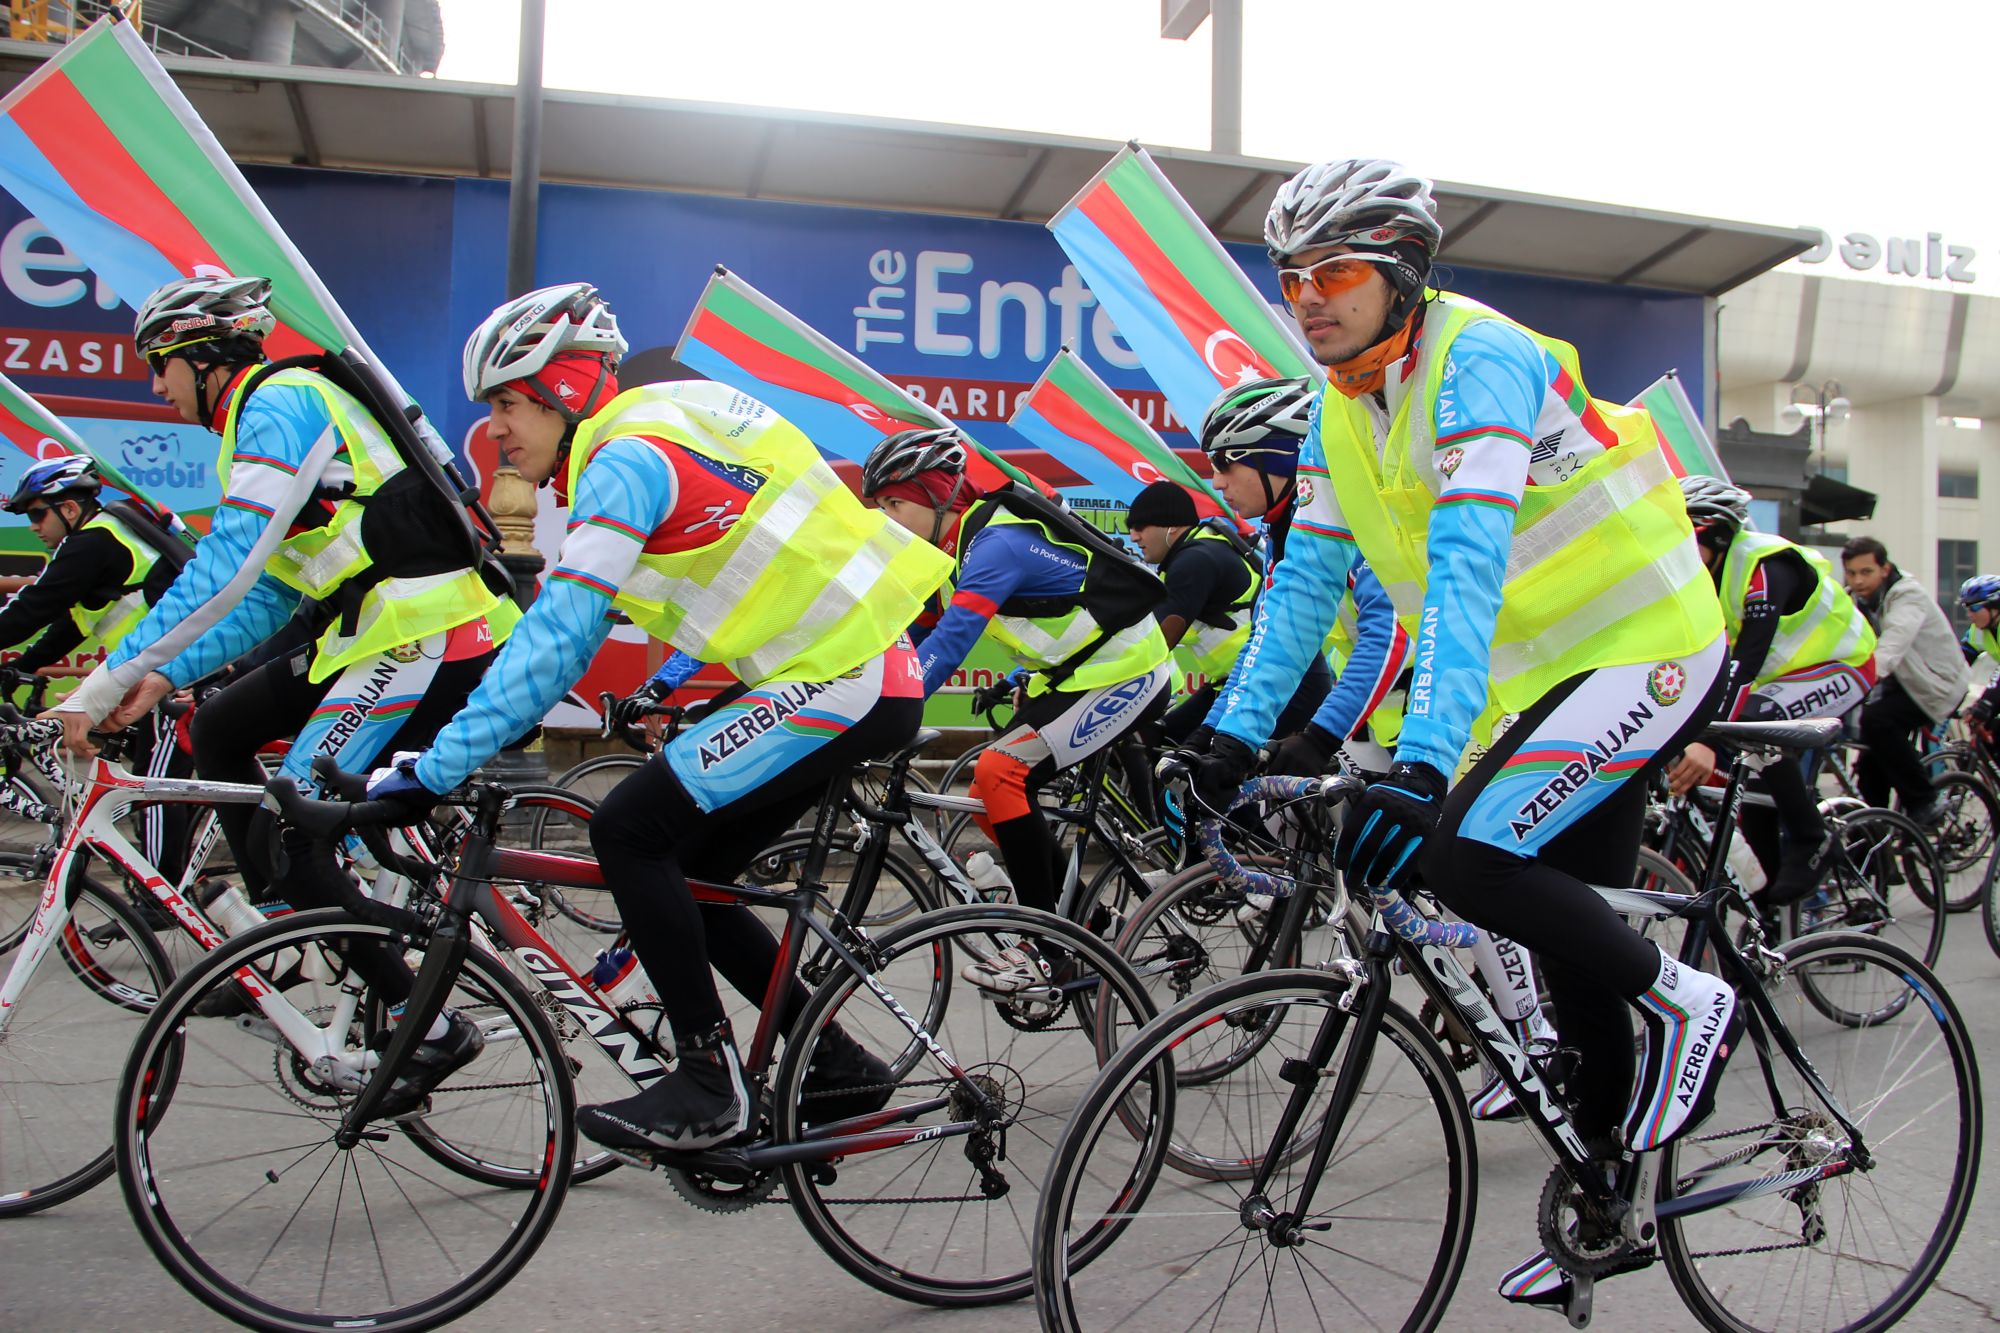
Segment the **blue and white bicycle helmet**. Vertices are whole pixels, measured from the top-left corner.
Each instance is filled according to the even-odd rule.
[[[53,502],[63,498],[94,499],[102,485],[94,459],[80,455],[65,455],[30,466],[5,507],[11,513],[24,514],[34,502]]]

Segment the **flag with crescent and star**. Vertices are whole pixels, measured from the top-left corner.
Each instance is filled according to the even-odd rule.
[[[1047,224],[1181,420],[1196,425],[1222,390],[1253,379],[1286,376],[1324,377],[1287,321],[1282,319],[1142,148],[1129,143]]]

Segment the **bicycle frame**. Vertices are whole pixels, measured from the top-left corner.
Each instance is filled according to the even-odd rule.
[[[601,867],[590,858],[493,846],[493,834],[508,797],[502,790],[481,788],[473,828],[452,877],[402,1019],[381,1056],[380,1065],[395,1071],[438,1014],[474,940],[473,921],[481,924],[494,947],[548,995],[635,1084],[644,1084],[667,1072],[653,1039],[608,1005],[495,887],[495,881],[530,881],[575,888],[605,888]],[[951,1105],[952,1096],[935,1097],[804,1130],[801,1142],[783,1145],[764,1143],[729,1151],[732,1158],[758,1170],[978,1132],[998,1116],[997,1108],[967,1072],[874,976],[857,951],[867,949],[867,939],[837,915],[831,928],[813,912],[820,895],[810,888],[784,891],[689,881],[697,902],[773,908],[786,914],[779,951],[744,1065],[748,1077],[761,1083],[775,1051],[781,1000],[808,936],[818,939],[822,952],[849,970],[952,1077],[955,1093],[971,1101],[976,1117],[927,1127],[901,1124]],[[347,1111],[335,1140],[347,1148],[358,1142],[392,1080],[377,1076]],[[289,1006],[274,996],[259,1001],[267,1016]],[[825,841],[816,844],[813,859],[823,861]],[[808,865],[808,880],[817,879],[822,866]],[[704,1154],[688,1153],[679,1157],[698,1161]]]
[[[40,961],[68,927],[73,902],[72,885],[81,881],[84,857],[94,855],[119,868],[154,899],[206,951],[219,947],[227,935],[195,903],[191,892],[221,831],[212,808],[208,813],[179,882],[171,885],[117,827],[116,821],[136,803],[170,802],[199,804],[254,803],[264,795],[262,786],[206,782],[198,780],[141,778],[100,756],[71,778],[64,801],[71,808],[46,877],[44,889],[19,950],[0,987],[0,1033]],[[153,998],[133,994],[122,998],[150,1005]],[[82,947],[74,938],[69,943],[73,951]]]

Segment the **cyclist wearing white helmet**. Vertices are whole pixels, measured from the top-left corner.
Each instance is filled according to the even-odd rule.
[[[214,673],[285,631],[300,611],[313,618],[316,645],[248,670],[202,704],[193,727],[196,771],[206,779],[261,784],[265,776],[255,752],[269,741],[294,738],[281,772],[310,793],[312,759],[324,753],[348,768],[366,767],[381,753],[423,743],[466,697],[517,615],[514,605],[488,588],[457,542],[437,524],[439,496],[358,400],[312,369],[266,364],[263,341],[275,326],[268,280],[254,277],[202,277],[166,283],[140,305],[133,338],[152,371],[152,392],[193,422],[222,436],[217,471],[222,493],[209,533],[161,600],[58,711],[74,748],[88,752],[92,724],[128,725],[173,691]],[[384,1113],[415,1109],[439,1079],[477,1054],[482,1038],[472,1021],[454,1013],[441,1018]],[[252,826],[269,818],[252,807],[223,804],[216,812],[254,900],[271,878]],[[354,949],[349,961],[392,1004],[404,999],[412,976],[398,952],[378,946]],[[296,906],[338,902],[338,867],[306,856],[301,843],[285,888]]]
[[[1279,189],[1265,226],[1283,297],[1329,379],[1299,458],[1299,512],[1283,571],[1273,583],[1244,656],[1244,689],[1256,689],[1264,660],[1304,657],[1329,629],[1348,570],[1365,557],[1415,639],[1415,667],[1393,769],[1348,815],[1340,857],[1359,883],[1398,885],[1421,865],[1426,885],[1464,918],[1535,951],[1554,997],[1563,1041],[1583,1052],[1569,1090],[1580,1136],[1605,1159],[1667,1143],[1712,1111],[1714,1081],[1741,1030],[1732,988],[1674,960],[1627,926],[1587,884],[1632,882],[1649,776],[1700,730],[1719,695],[1727,655],[1719,609],[1674,480],[1646,414],[1590,399],[1571,348],[1428,283],[1440,233],[1428,181],[1389,161],[1346,161],[1309,167]],[[1561,1300],[1562,1275],[1538,1256],[1502,1281],[1513,1299]],[[1519,719],[1455,785],[1448,781],[1468,743],[1503,712]],[[1643,1019],[1643,1057],[1635,1063],[1630,1014]],[[1224,720],[1219,730],[1251,745],[1262,739]]]
[[[991,635],[1028,674],[1012,723],[977,757],[971,792],[984,803],[978,823],[999,849],[1018,902],[1053,911],[1061,876],[1058,844],[1039,809],[1036,794],[1055,774],[1085,760],[1163,711],[1170,674],[1168,647],[1153,613],[1164,592],[1161,583],[1121,546],[1071,513],[1038,481],[1030,492],[1012,482],[987,494],[967,472],[968,441],[953,427],[898,431],[876,446],[863,466],[862,492],[895,522],[956,559],[938,606],[916,627],[926,695],[941,689],[982,636]],[[1047,962],[1020,948],[963,967],[964,978],[990,991],[1013,992],[1048,981]]]
[[[1975,665],[1982,654],[1998,668],[2000,667],[2000,575],[1975,575],[1963,582],[1958,598],[1968,614],[1969,626],[1960,645],[1968,665]],[[2000,670],[1996,669],[1985,688],[1969,710],[1968,717],[1983,744],[1990,750],[1996,749],[1995,718],[2000,715]]]
[[[742,684],[605,797],[591,823],[591,841],[639,961],[662,997],[678,1057],[674,1070],[631,1098],[578,1110],[577,1126],[594,1140],[625,1152],[712,1147],[745,1134],[755,1114],[710,965],[755,1005],[762,1003],[779,954],[776,940],[751,912],[698,906],[686,877],[728,881],[809,806],[834,774],[907,743],[921,725],[922,682],[903,631],[947,572],[949,562],[857,502],[802,433],[757,400],[707,380],[620,387],[615,373],[626,346],[610,308],[590,284],[570,283],[534,291],[498,307],[468,338],[463,364],[466,394],[489,410],[488,433],[512,465],[537,485],[551,483],[569,511],[567,534],[544,587],[472,698],[423,755],[404,755],[371,778],[370,794],[424,805],[455,786],[545,715],[584,672],[611,631],[613,610],[684,654],[728,666]],[[843,1033],[823,1041],[806,1076],[816,1119],[863,1114],[887,1102],[888,1067]],[[808,997],[794,979],[780,1030],[788,1028]]]
[[[1287,702],[1272,716],[1252,715],[1267,696],[1221,688],[1204,717],[1205,728],[1191,735],[1192,749],[1201,750],[1216,744],[1215,729],[1226,716],[1244,731],[1263,734],[1273,742],[1267,769],[1274,773],[1313,774],[1330,770],[1333,751],[1347,744],[1364,766],[1379,767],[1372,746],[1364,746],[1365,729],[1374,724],[1378,738],[1392,740],[1400,713],[1384,706],[1407,663],[1408,638],[1396,621],[1393,605],[1364,562],[1356,562],[1324,655],[1316,650],[1307,660],[1264,668],[1298,682]],[[1239,515],[1264,520],[1267,564],[1277,579],[1295,514],[1297,452],[1307,432],[1316,386],[1307,378],[1260,379],[1222,391],[1205,415],[1198,437],[1220,491]],[[1240,745],[1233,737],[1223,736],[1222,746]],[[1208,798],[1222,800],[1227,792],[1209,791]],[[1337,682],[1328,660],[1338,662]]]
[[[1757,720],[1841,717],[1860,704],[1874,684],[1875,634],[1825,560],[1812,550],[1748,527],[1750,493],[1717,478],[1695,473],[1682,478],[1681,486],[1702,557],[1715,579],[1731,644],[1729,680],[1721,711],[1723,718]],[[1828,829],[1798,764],[1786,763],[1767,766],[1752,784],[1774,798],[1775,814],[1747,805],[1740,818],[1743,832],[1771,879],[1757,900],[1773,909],[1798,900],[1817,887]],[[1716,763],[1712,749],[1697,742],[1669,770],[1669,782],[1678,794],[1706,779]]]

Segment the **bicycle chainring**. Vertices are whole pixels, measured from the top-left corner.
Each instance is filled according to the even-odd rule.
[[[280,1090],[285,1097],[304,1109],[316,1113],[340,1115],[355,1094],[355,1090],[341,1088],[329,1082],[310,1066],[289,1042],[278,1040],[274,1054],[274,1069]],[[332,1005],[306,1010],[304,1016],[318,1021],[331,1012]],[[359,1025],[357,1021],[354,1039],[360,1041]]]
[[[769,1200],[780,1180],[777,1171],[761,1171],[748,1181],[728,1180],[701,1170],[669,1166],[661,1168],[673,1190],[691,1205],[708,1212],[723,1214],[743,1211]]]
[[[1600,1278],[1624,1270],[1639,1249],[1623,1235],[1615,1219],[1599,1217],[1597,1208],[1572,1181],[1564,1165],[1554,1166],[1542,1189],[1538,1212],[1538,1233],[1543,1248],[1562,1270],[1576,1277]]]

